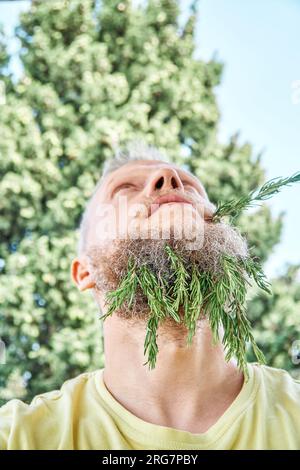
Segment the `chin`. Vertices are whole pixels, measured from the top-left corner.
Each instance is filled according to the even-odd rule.
[[[175,204],[169,205],[164,205],[150,217],[152,227],[159,229],[164,233],[170,232],[170,236],[181,239],[194,237],[196,233],[203,231],[204,221],[200,214],[196,211],[192,205],[188,204]]]

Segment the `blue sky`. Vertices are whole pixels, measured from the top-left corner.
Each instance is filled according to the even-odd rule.
[[[225,141],[239,129],[241,142],[250,141],[254,147],[255,154],[263,151],[262,164],[266,170],[267,178],[290,175],[300,169],[300,27],[300,0],[247,0],[200,0],[199,19],[196,36],[197,46],[196,56],[208,60],[215,54],[225,64],[222,83],[217,90],[218,101],[221,108],[220,139]],[[267,273],[273,275],[279,274],[286,262],[300,263],[300,252],[299,248],[300,230],[299,208],[300,202],[300,185],[285,189],[270,202],[274,214],[285,211],[285,223],[281,242],[270,259],[266,267]],[[11,2],[4,1],[0,2],[0,22],[4,23],[7,32],[13,36],[13,27],[18,23],[18,13],[28,7],[28,0]],[[181,2],[183,15],[191,1],[185,0]],[[15,40],[10,40],[11,51],[16,51],[18,46]],[[13,68],[18,74],[19,70],[17,61],[13,61]]]
[[[220,139],[225,140],[239,129],[241,142],[248,141],[253,143],[255,154],[263,150],[262,164],[266,170],[267,177],[286,176],[300,170],[300,29],[300,0],[251,0],[246,1],[230,0],[200,0],[200,15],[197,30],[197,55],[205,59],[211,58],[214,52],[225,64],[222,84],[217,90],[218,99],[222,115],[220,126]],[[274,274],[280,272],[285,262],[300,262],[299,240],[300,236],[300,219],[299,215],[300,195],[300,185],[285,189],[270,201],[274,215],[284,211],[286,215],[282,240],[267,265],[267,273]]]

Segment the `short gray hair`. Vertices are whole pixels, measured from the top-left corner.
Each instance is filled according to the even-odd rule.
[[[128,142],[122,147],[120,146],[116,148],[113,158],[106,161],[104,165],[102,175],[95,187],[95,188],[88,202],[81,218],[79,229],[78,254],[79,256],[83,253],[87,238],[88,230],[88,219],[90,206],[99,188],[102,184],[107,175],[115,171],[119,168],[128,163],[133,161],[144,160],[152,160],[163,161],[169,163],[170,161],[168,157],[160,152],[155,146],[151,145],[140,139],[136,139]]]

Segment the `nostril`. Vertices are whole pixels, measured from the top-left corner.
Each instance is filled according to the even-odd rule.
[[[164,177],[160,177],[156,183],[155,186],[156,189],[161,189],[163,185],[164,181]]]
[[[172,177],[171,180],[172,189],[173,188],[175,189],[178,188],[178,184],[175,177]]]

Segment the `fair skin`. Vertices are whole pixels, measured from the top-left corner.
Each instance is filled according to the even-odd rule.
[[[238,370],[234,361],[226,363],[222,344],[212,345],[212,337],[208,324],[204,322],[197,332],[190,347],[186,347],[185,342],[180,336],[183,332],[178,328],[168,329],[168,334],[161,329],[158,336],[159,357],[155,369],[148,370],[143,352],[145,333],[145,324],[132,324],[116,315],[106,318],[103,326],[104,332],[105,361],[104,380],[106,387],[119,403],[139,418],[151,423],[196,433],[203,433],[216,423],[236,398],[242,387],[244,379],[243,374]],[[126,196],[129,209],[135,205],[153,203],[159,196],[176,194],[182,197],[182,201],[157,205],[152,213],[140,213],[138,221],[143,228],[152,216],[154,225],[168,219],[172,221],[183,204],[189,211],[190,217],[194,218],[199,204],[203,220],[209,221],[214,209],[208,198],[204,188],[198,179],[174,165],[163,162],[141,160],[128,163],[108,175],[99,188],[91,203],[89,213],[89,228],[86,241],[87,246],[98,243],[94,222],[97,208],[100,204],[110,204],[121,218],[123,226],[129,226],[130,214],[118,214],[118,203],[120,196]],[[89,270],[87,259],[83,254],[72,262],[72,276],[80,291],[94,289],[95,285],[92,274]],[[96,293],[97,300],[104,314],[106,310],[103,295]],[[107,213],[106,218],[109,227],[115,229],[116,221]],[[187,203],[183,200],[197,202],[197,205]]]

